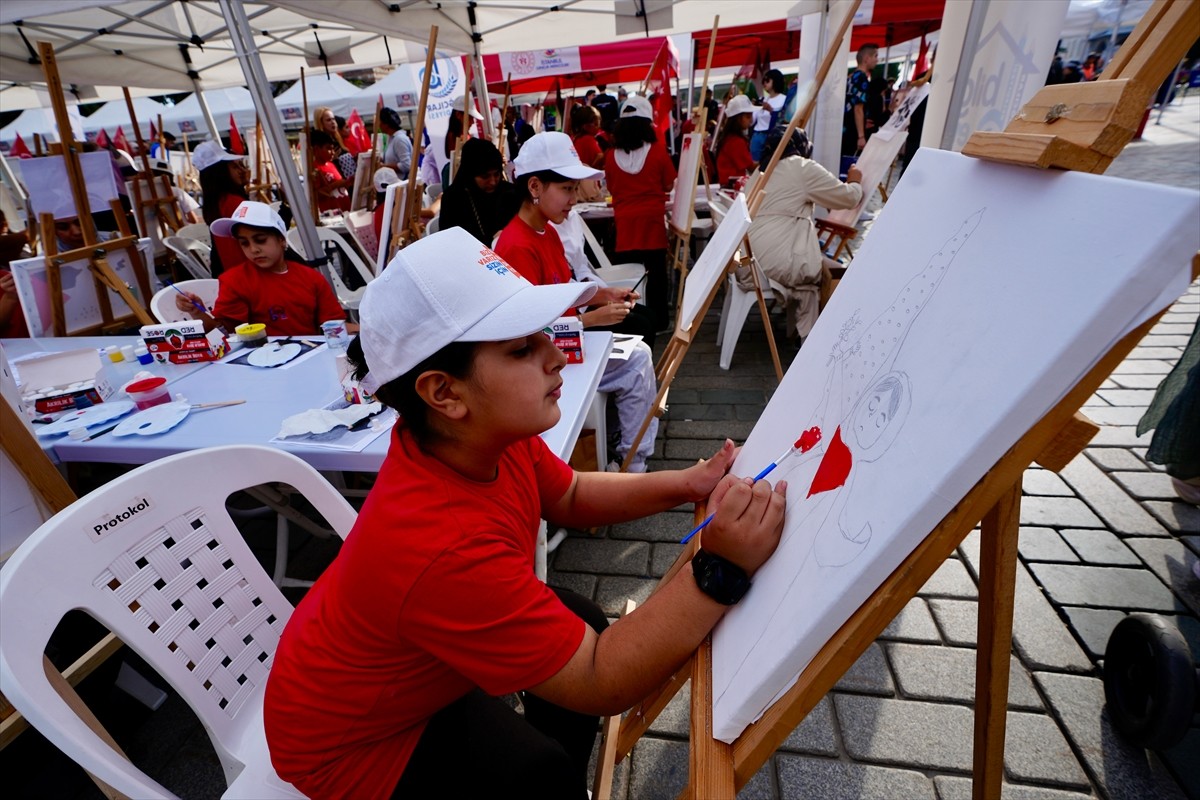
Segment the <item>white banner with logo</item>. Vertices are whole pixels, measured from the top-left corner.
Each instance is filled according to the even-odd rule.
[[[425,128],[429,138],[425,153],[432,158],[438,172],[447,160],[444,154],[444,143],[451,114],[455,108],[462,109],[466,78],[462,66],[461,58],[457,56],[439,56],[433,60],[433,73],[430,78],[428,97],[425,112]],[[424,63],[407,65],[411,71],[415,85],[420,87],[424,79]]]
[[[947,3],[936,58],[933,83],[921,146],[941,147],[944,141],[953,151],[959,151],[974,131],[1001,131],[1044,84],[1069,5],[1069,0],[1041,0],[1035,3],[1018,0],[989,0],[985,3]],[[966,41],[973,9],[984,16],[977,44]],[[956,82],[966,82],[960,87],[962,100],[955,119],[949,120]]]
[[[498,54],[503,76],[511,75],[514,79],[573,73],[581,71],[580,48],[576,47],[507,52]]]

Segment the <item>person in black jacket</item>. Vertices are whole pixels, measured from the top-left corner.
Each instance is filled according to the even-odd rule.
[[[453,182],[442,194],[438,229],[445,230],[451,227],[461,227],[482,243],[490,244],[495,236],[515,216],[520,204],[513,185],[504,180],[501,153],[489,140],[472,138],[463,144],[461,160]]]

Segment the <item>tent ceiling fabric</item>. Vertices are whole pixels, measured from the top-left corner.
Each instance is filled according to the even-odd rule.
[[[714,16],[720,15],[722,27],[784,18],[794,3],[781,0],[756,0],[752,2],[730,2],[726,0],[636,0],[636,6],[644,5],[650,10],[647,18],[635,17],[635,0],[561,0],[555,3],[533,0],[359,0],[339,3],[328,0],[272,0],[275,4],[311,18],[340,22],[362,29],[409,37],[415,32],[428,32],[431,25],[439,26],[438,49],[467,54],[473,51],[469,5],[473,8],[482,53],[493,53],[530,50],[532,44],[542,47],[564,47],[613,42],[628,39],[690,32],[712,28]]]
[[[39,40],[54,43],[61,78],[65,84],[117,86],[130,85],[166,90],[186,91],[194,89],[181,45],[205,88],[245,84],[217,0],[106,0],[102,5],[92,0],[57,0],[53,3],[6,0],[0,4],[0,73],[7,82],[43,82],[45,75],[34,57]],[[243,0],[268,79],[297,79],[300,66],[321,69],[320,47],[331,65],[350,63],[363,67],[421,59],[427,34],[420,32],[388,32],[387,44],[377,28],[354,28],[335,22],[315,22],[313,16],[281,8],[271,0]]]

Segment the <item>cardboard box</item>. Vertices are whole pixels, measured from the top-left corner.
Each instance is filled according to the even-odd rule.
[[[27,408],[31,407],[40,414],[57,412],[73,408],[77,397],[85,396],[95,404],[103,401],[95,386],[95,377],[102,364],[98,351],[92,347],[68,351],[41,355],[13,362],[20,380],[21,402]]]
[[[160,363],[184,364],[193,362],[218,360],[228,353],[228,345],[223,333],[218,328],[205,335],[203,322],[198,320],[188,320],[171,323],[141,326],[140,333],[151,355]]]
[[[546,331],[558,348],[567,355],[568,363],[572,364],[583,363],[584,359],[583,336],[583,324],[577,316],[564,316],[554,321]]]

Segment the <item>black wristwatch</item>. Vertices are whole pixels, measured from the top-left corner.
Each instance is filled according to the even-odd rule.
[[[751,581],[743,569],[722,557],[701,549],[696,552],[691,562],[692,571],[698,586],[705,594],[724,605],[734,605],[744,596],[751,586]]]

